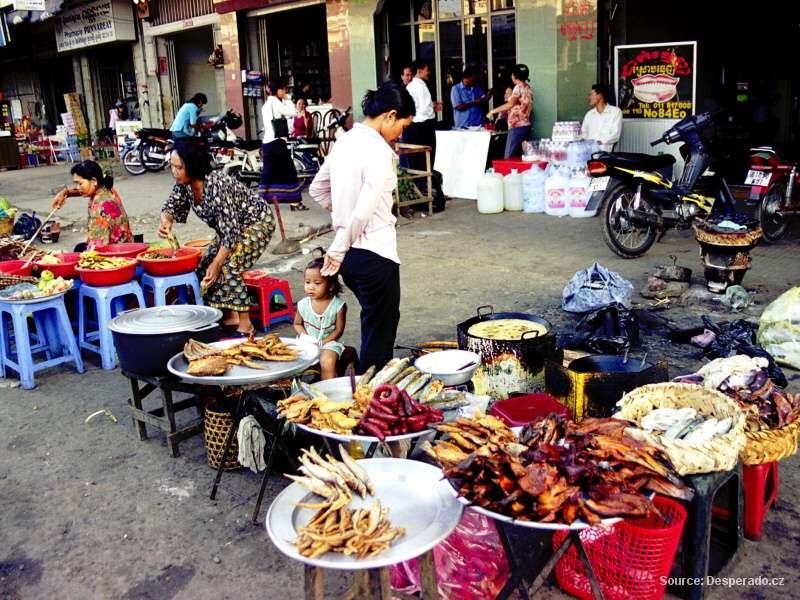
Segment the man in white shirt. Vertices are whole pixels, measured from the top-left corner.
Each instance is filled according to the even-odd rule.
[[[597,141],[601,150],[611,152],[620,138],[622,130],[622,113],[619,108],[607,103],[608,93],[607,87],[601,84],[593,84],[589,97],[589,102],[592,107],[586,114],[583,121],[581,132],[584,139]]]

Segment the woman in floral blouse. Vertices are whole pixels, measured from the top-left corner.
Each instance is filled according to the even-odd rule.
[[[176,185],[162,207],[159,231],[161,238],[169,235],[175,221],[185,224],[191,207],[195,214],[215,231],[216,237],[207,248],[198,268],[198,275],[202,277],[201,286],[206,304],[226,311],[223,324],[236,329],[237,333],[246,335],[254,330],[249,315],[250,304],[247,290],[242,274],[253,266],[267,247],[275,228],[271,208],[261,199],[256,191],[252,191],[236,180],[218,171],[212,171],[208,153],[190,144],[178,144],[172,155],[171,166]]]
[[[88,198],[87,246],[95,246],[131,242],[133,239],[128,218],[120,197],[113,185],[113,177],[111,173],[104,173],[99,164],[91,160],[86,160],[72,167],[71,172],[75,188],[62,190],[52,201],[51,208],[60,209],[64,204],[67,197],[80,195]]]
[[[492,110],[487,114],[487,118],[491,120],[494,115],[508,111],[508,131],[505,149],[504,158],[522,155],[522,142],[528,139],[531,128],[531,114],[533,98],[532,89],[528,82],[529,76],[529,68],[523,64],[518,64],[511,70],[511,79],[514,84],[512,94],[508,101]]]

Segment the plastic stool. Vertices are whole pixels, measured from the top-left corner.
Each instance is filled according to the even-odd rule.
[[[80,287],[78,301],[78,343],[79,347],[99,354],[101,358],[101,368],[108,370],[116,367],[116,354],[111,332],[108,328],[107,324],[116,314],[125,310],[124,297],[132,295],[136,297],[139,307],[145,307],[141,286],[135,281],[114,286],[98,287],[85,284]],[[86,300],[93,300],[95,305],[96,323],[97,329],[90,331],[87,325],[93,324],[86,309]]]
[[[33,303],[21,304],[0,301],[0,376],[6,377],[6,366],[19,373],[21,384],[24,389],[31,389],[35,387],[34,372],[63,363],[74,362],[77,372],[81,373],[85,371],[78,347],[68,317],[63,296]],[[36,330],[35,334],[29,330],[28,315],[32,314]],[[44,361],[34,362],[33,355],[44,351],[46,357]],[[12,334],[6,325],[5,312],[9,315]],[[15,344],[12,351],[12,336]],[[31,336],[35,343],[31,345]]]
[[[761,539],[763,522],[767,511],[777,501],[779,482],[778,461],[757,465],[743,467],[744,494],[744,534],[748,539],[757,540]]]
[[[704,597],[706,576],[709,575],[709,565],[711,557],[712,527],[712,513],[724,516],[724,539],[714,541],[723,542],[728,552],[723,563],[711,575],[718,573],[736,554],[743,538],[743,486],[742,465],[739,461],[732,471],[686,476],[685,481],[694,491],[694,496],[687,508],[688,516],[682,538],[682,553],[681,570],[678,576],[702,583],[674,588],[675,593],[690,600],[699,600]],[[727,511],[713,511],[713,505],[718,492],[730,481]]]
[[[489,410],[489,414],[502,420],[510,427],[525,426],[537,417],[546,415],[555,412],[569,419],[569,413],[568,409],[556,401],[553,397],[546,393],[532,393],[519,395],[495,402]]]
[[[189,304],[188,293],[188,289],[192,290],[195,302],[194,303],[198,305],[203,305],[199,281],[195,271],[190,273],[168,276],[155,276],[147,274],[143,274],[141,278],[141,286],[144,291],[151,290],[153,294],[153,306],[163,306],[167,305],[166,296],[169,289],[176,288],[179,304]]]
[[[295,315],[295,310],[288,281],[271,277],[254,277],[244,273],[244,279],[247,287],[253,289],[258,295],[258,306],[251,307],[250,317],[259,322],[262,330],[268,331],[271,326],[277,323],[284,322],[293,323]],[[276,311],[270,311],[271,302],[278,297],[282,297],[287,307]]]

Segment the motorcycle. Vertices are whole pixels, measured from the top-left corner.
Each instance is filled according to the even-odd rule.
[[[703,113],[683,118],[650,145],[684,143],[680,150],[685,156],[685,165],[680,179],[675,183],[671,179],[675,158],[670,155],[656,155],[600,152],[593,154],[588,163],[589,174],[593,178],[587,210],[594,211],[599,207],[604,241],[613,252],[622,258],[633,258],[641,256],[671,228],[688,229],[695,219],[708,217],[716,209],[726,216],[733,216],[734,201],[730,188],[722,176],[710,170],[712,153],[700,134],[721,112]]]
[[[790,221],[800,215],[800,194],[796,193],[800,185],[800,175],[796,164],[781,158],[773,147],[763,146],[750,149],[750,163],[748,173],[744,183],[752,187],[749,203],[758,203],[757,215],[762,231],[762,239],[768,243],[778,242],[785,234]]]
[[[139,157],[142,165],[145,170],[151,172],[158,172],[166,168],[170,161],[171,137],[172,133],[169,129],[147,128],[142,128],[137,133],[140,140]]]
[[[349,107],[325,128],[323,138],[317,141],[300,138],[289,138],[287,145],[297,173],[298,179],[304,187],[309,184],[318,171],[324,158],[321,152],[321,146],[325,143],[325,149],[330,153],[330,147],[337,138],[340,130],[344,131],[346,123],[351,113],[351,107]]]
[[[146,172],[140,157],[140,140],[135,134],[129,133],[125,137],[120,154],[123,166],[128,173],[135,176],[141,175]]]

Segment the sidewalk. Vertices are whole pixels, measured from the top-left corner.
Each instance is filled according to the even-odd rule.
[[[86,375],[79,375],[66,368],[38,374],[36,390],[3,389],[0,399],[0,437],[6,441],[0,465],[0,598],[163,598],[303,599],[301,565],[283,557],[269,542],[263,527],[253,527],[249,519],[261,479],[248,471],[227,472],[215,502],[207,498],[214,473],[207,465],[201,436],[180,443],[181,457],[170,459],[163,437],[154,433],[148,441],[138,441],[127,411],[128,385],[118,370],[103,372],[89,356]],[[561,291],[572,274],[596,260],[641,288],[656,265],[671,264],[670,255],[694,271],[694,283],[702,290],[702,272],[697,246],[689,232],[671,232],[644,257],[626,261],[613,256],[602,241],[599,219],[576,220],[518,213],[478,215],[474,201],[452,200],[444,213],[399,223],[402,299],[398,344],[456,337],[456,325],[475,315],[476,307],[493,304],[495,310],[540,314],[561,331],[571,331],[578,318],[560,310]],[[792,583],[800,566],[796,548],[800,533],[797,499],[800,495],[799,458],[783,461],[778,505],[768,513],[762,543],[746,541],[730,577],[784,577]],[[744,285],[757,291],[756,305],[744,315],[727,313],[701,301],[657,313],[681,325],[699,325],[702,313],[715,319],[756,318],[767,302],[800,281],[797,227],[781,245],[756,247]],[[128,211],[147,241],[153,240],[159,206],[171,188],[172,177],[165,173],[118,178],[118,188]],[[0,173],[0,189],[15,205],[46,212],[55,186],[69,182],[67,165]],[[647,351],[648,360],[668,359],[672,376],[700,366],[689,357],[694,348],[669,344],[661,335],[646,332],[640,356]],[[288,279],[299,300],[306,255],[273,256],[274,240],[258,265]],[[311,202],[309,212],[283,214],[291,234],[328,221],[328,215]],[[348,291],[344,296],[351,308],[343,342],[359,346],[358,303]],[[732,597],[785,598],[788,588],[737,588]],[[175,228],[180,240],[208,237],[208,229],[193,216],[188,225]],[[71,197],[61,217],[81,222],[86,205]],[[270,479],[261,518],[286,481]],[[119,423],[102,418],[84,424],[86,416],[103,408],[111,409]],[[340,597],[346,579],[340,573],[327,588],[331,599]],[[63,233],[58,247],[70,247],[85,234],[71,231]],[[731,596],[731,589],[712,587],[706,597],[721,600]],[[543,591],[544,598],[568,597],[551,586]],[[328,245],[333,237],[329,234],[306,245]],[[276,331],[292,336],[290,325],[283,325]]]

